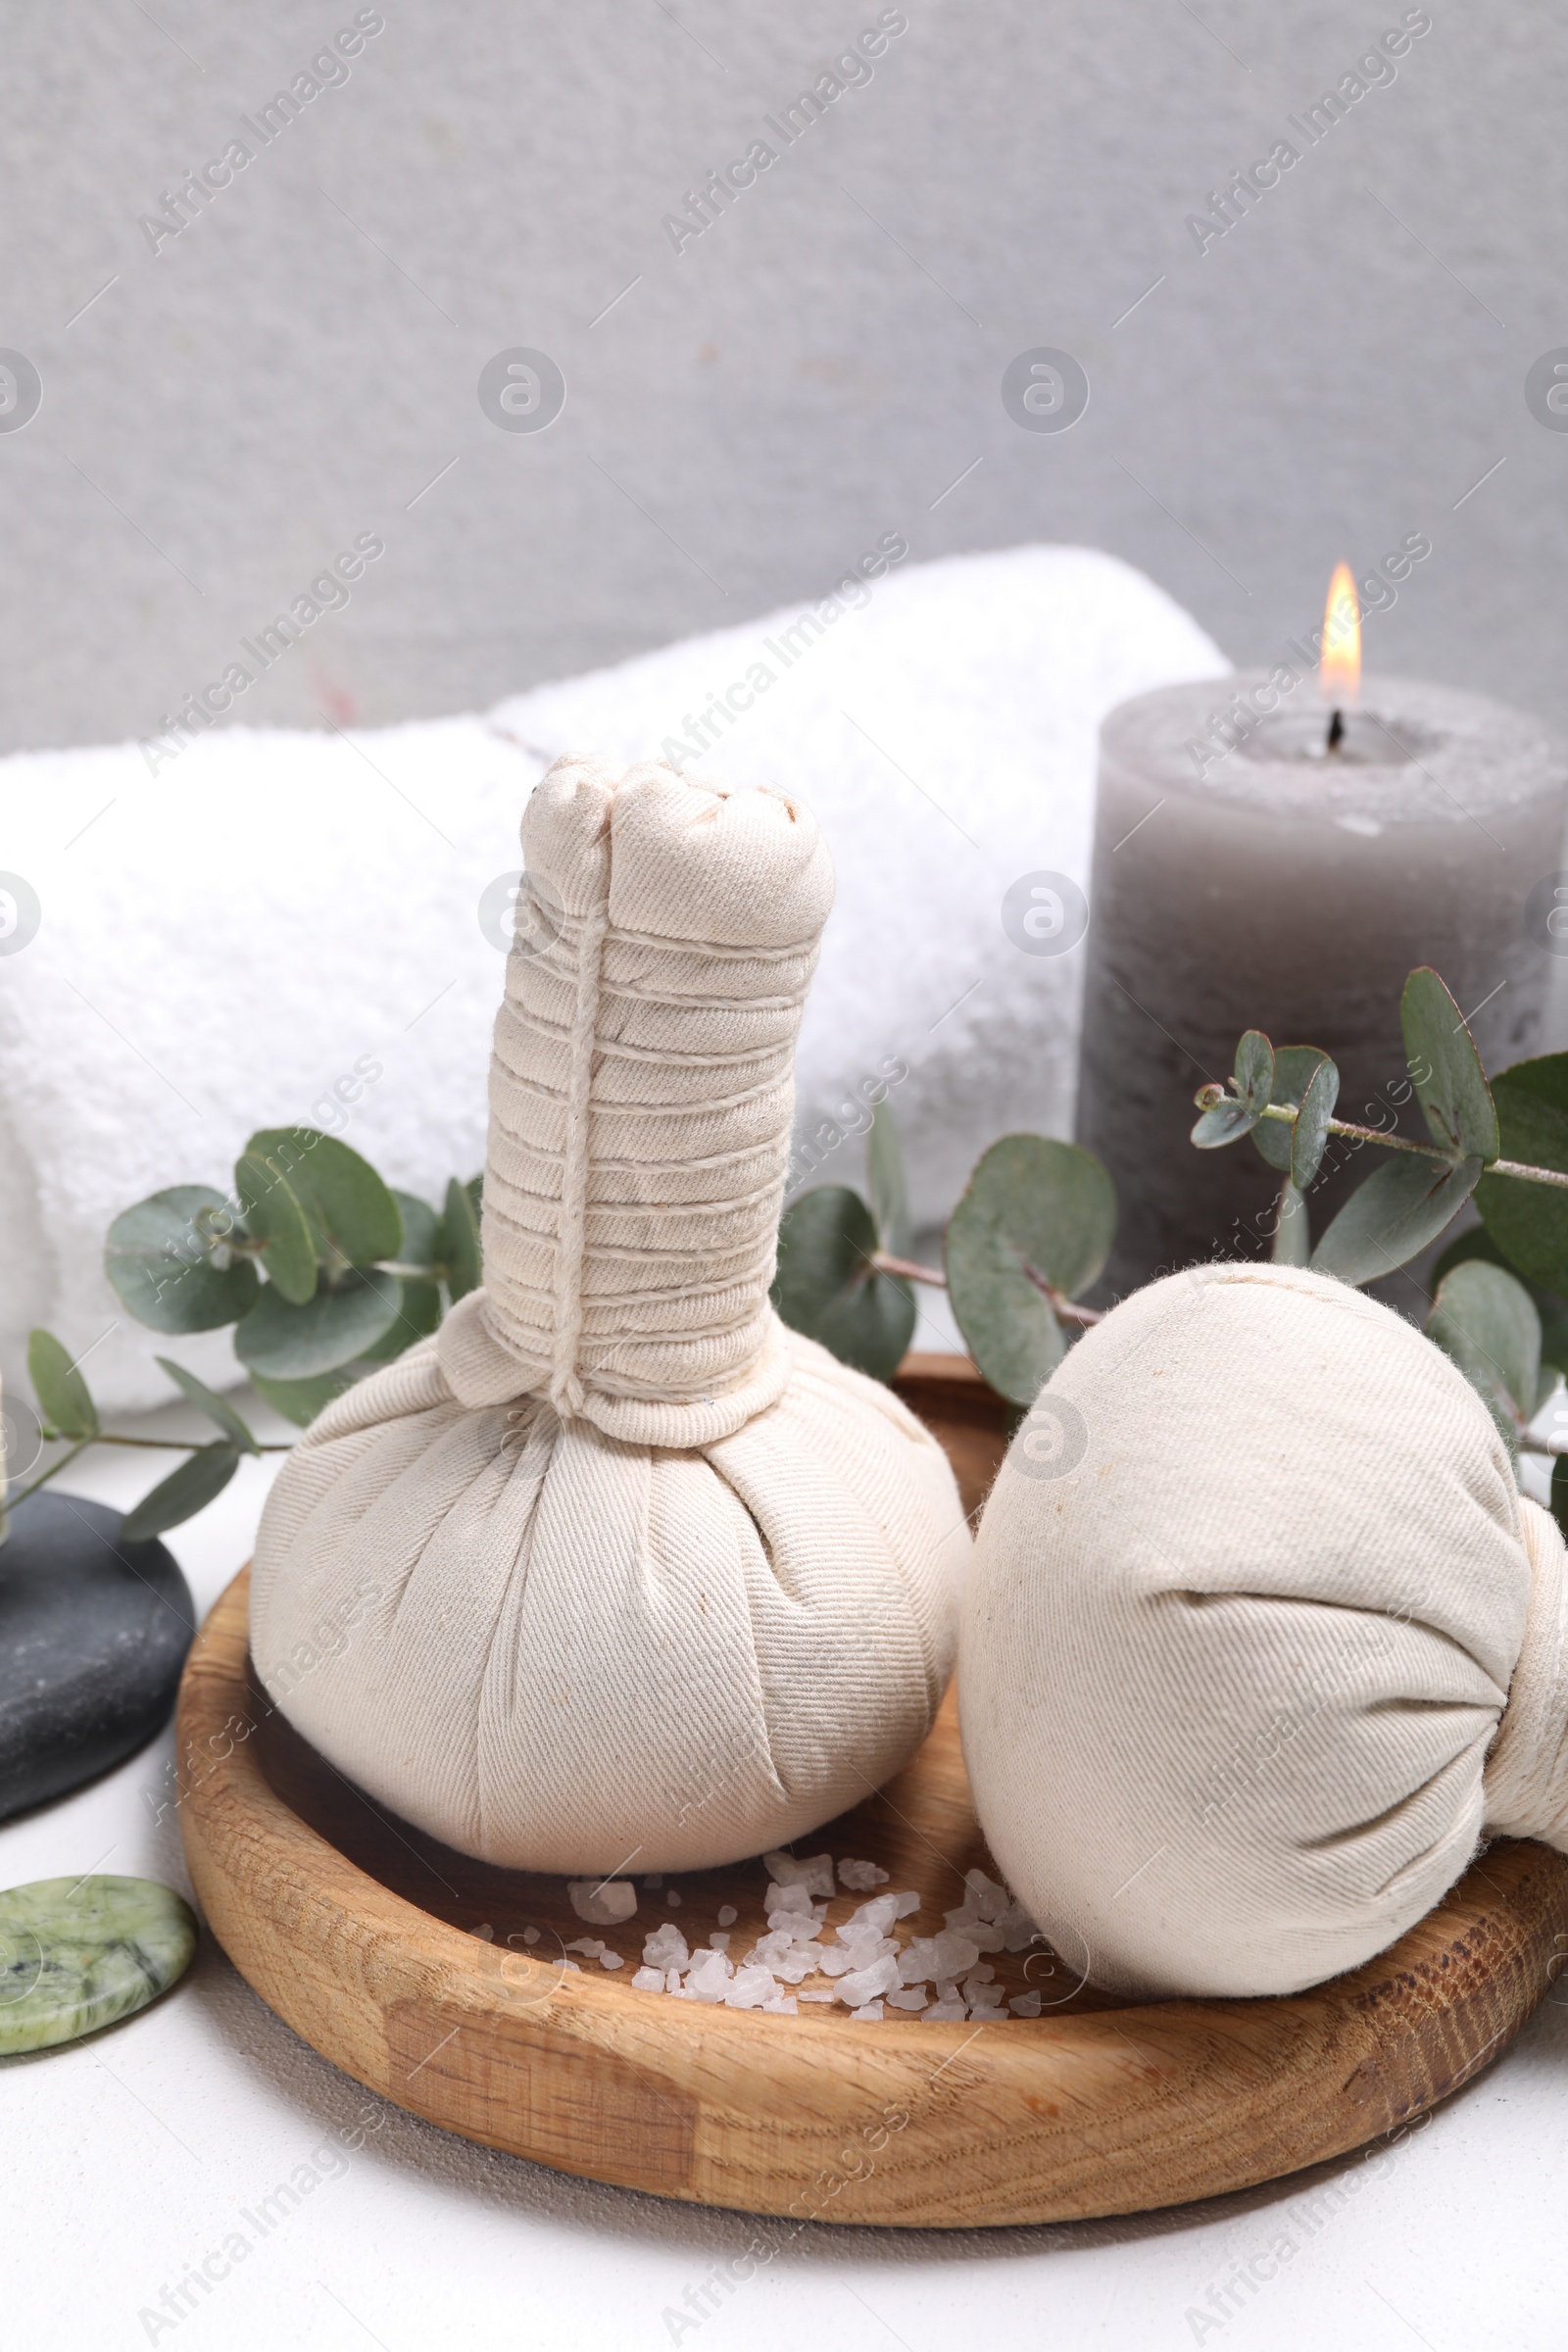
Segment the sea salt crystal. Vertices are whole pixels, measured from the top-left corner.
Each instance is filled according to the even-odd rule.
[[[566,1943],[564,1948],[568,1951],[578,1951],[589,1957],[599,1957],[607,1947],[601,1938],[581,1937]]]
[[[890,1874],[871,1861],[846,1857],[840,1860],[837,1867],[839,1880],[846,1888],[858,1892],[869,1892],[873,1887],[887,1883]]]
[[[841,1976],[836,1986],[837,1998],[857,2011],[880,1995],[896,1988],[899,1983],[899,1964],[896,1956],[891,1951],[877,1959],[871,1966]]]
[[[899,1897],[894,1893],[878,1896],[858,1906],[839,1932],[841,1939],[850,1932],[874,1932],[878,1936],[885,1936],[897,1917]]]
[[[1000,2013],[1004,1995],[1004,1987],[997,1984],[979,1983],[972,1975],[964,1980],[963,1990],[968,2001],[971,2017],[993,2012]]]
[[[536,1927],[531,1925],[522,1930],[522,1938],[525,1944],[530,1945],[536,1944],[540,1939],[540,1930]]]
[[[633,1916],[637,1908],[637,1894],[632,1881],[612,1879],[602,1881],[581,1880],[568,1882],[568,1896],[576,1916],[591,1925],[617,1924]]]
[[[977,1941],[950,1927],[932,1939],[933,1964],[929,1972],[933,1978],[940,1980],[956,1980],[977,1963],[981,1956],[981,1947]]]
[[[826,1904],[813,1906],[803,1888],[781,1890],[787,1896],[797,1898],[769,1904],[766,1913],[769,1929],[774,1932],[787,1933],[804,1941],[814,1937],[826,1914]]]
[[[993,1881],[981,1870],[974,1868],[964,1874],[969,1905],[981,1921],[994,1921],[1008,1904],[1009,1898],[1006,1888]]]
[[[798,2015],[798,2003],[796,1998],[781,1994],[766,2001],[761,2005],[764,2013],[791,2015]]]
[[[635,1972],[631,1981],[634,1987],[648,1991],[662,1993],[666,1990],[665,1973],[659,1968],[644,1966]]]
[[[667,1973],[665,1979],[665,1989],[671,1993],[677,1993],[683,1990],[681,1972],[676,1968],[670,1968]]]
[[[738,1916],[737,1908],[733,1905],[726,1904],[719,1909],[717,1916],[719,1928],[727,1928],[733,1925]]]
[[[773,1963],[774,1972],[787,1983],[798,1984],[808,1975],[817,1971],[823,1966],[824,1947],[815,1941],[803,1944],[796,1943],[780,1961]]]
[[[598,1956],[602,1969],[609,1971],[618,1971],[624,1964],[623,1955],[603,1948]]]
[[[799,2000],[808,2002],[829,2003],[834,2001],[836,1997],[832,1990],[802,1990],[798,1996]]]
[[[990,1984],[995,1978],[996,1970],[989,1962],[983,1962],[969,1972],[964,1980],[966,1987],[978,1984]]]
[[[882,2022],[884,2015],[884,2008],[881,1999],[876,1999],[863,2006],[850,2012],[855,2022]]]
[[[666,1920],[649,1934],[643,1946],[643,1959],[646,1964],[666,1970],[686,1968],[690,1955],[686,1938],[673,1923]]]
[[[706,1950],[697,1952],[685,1981],[685,1989],[688,1995],[704,2002],[716,2003],[726,1998],[733,1972],[727,1957],[721,1952]]]
[[[907,2011],[921,2011],[927,2006],[929,1996],[924,1984],[890,1992],[886,1996],[889,2006]]]
[[[1041,2014],[1042,2004],[1042,1993],[1038,1990],[1033,1990],[1014,1997],[1009,2001],[1008,2006],[1012,2013],[1020,2017],[1037,2017]]]
[[[983,1953],[1004,1949],[1004,1935],[1000,1926],[982,1919],[977,1912],[967,1905],[945,1913],[948,1931],[967,1937]]]
[[[919,2022],[961,2022],[967,2017],[967,2006],[961,1998],[940,1999],[922,2011]]]
[[[720,1952],[727,1952],[731,1938],[728,1932],[716,1931],[711,1933],[709,1939],[710,1947]]]
[[[780,1850],[765,1853],[762,1859],[770,1879],[777,1885],[784,1886],[804,1886],[809,1895],[827,1899],[835,1892],[832,1857],[827,1853],[802,1860]]]
[[[771,1973],[764,1968],[744,1966],[735,1975],[723,1996],[727,2005],[737,2008],[760,2008],[778,1996],[779,1988]]]
[[[485,1923],[472,1929],[472,1933],[477,1938],[487,1941],[494,1941],[495,1932],[494,1927],[489,1923]]]
[[[1024,1949],[1041,1935],[1038,1927],[1022,1904],[1014,1901],[1004,1911],[998,1914],[992,1925],[1003,1935],[1004,1948],[1009,1954]]]

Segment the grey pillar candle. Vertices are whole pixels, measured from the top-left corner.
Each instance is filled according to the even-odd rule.
[[[1562,747],[1536,720],[1475,695],[1413,680],[1368,677],[1338,752],[1325,752],[1326,713],[1311,683],[1283,671],[1154,690],[1118,707],[1102,723],[1076,1136],[1107,1164],[1119,1190],[1119,1232],[1107,1279],[1118,1294],[1201,1256],[1267,1255],[1276,1179],[1249,1141],[1212,1153],[1190,1147],[1196,1087],[1228,1076],[1241,1031],[1257,1025],[1278,1044],[1311,1043],[1329,1051],[1342,1069],[1341,1116],[1426,1133],[1406,1089],[1397,997],[1410,968],[1433,964],[1459,1002],[1490,1070],[1539,1051],[1552,959],[1544,921],[1526,918],[1531,892],[1562,866],[1568,777]],[[1313,1231],[1372,1161],[1369,1148],[1311,1203]]]

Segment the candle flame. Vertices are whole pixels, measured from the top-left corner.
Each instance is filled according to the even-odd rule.
[[[1348,564],[1342,562],[1335,567],[1326,602],[1320,667],[1320,688],[1325,701],[1337,707],[1353,706],[1358,699],[1361,665],[1359,610],[1353,577]]]

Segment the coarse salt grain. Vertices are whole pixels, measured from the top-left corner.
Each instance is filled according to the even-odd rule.
[[[724,1995],[727,2005],[737,2008],[760,2008],[779,1996],[779,1988],[769,1971],[760,1967],[742,1967],[735,1975]]]
[[[961,1998],[949,2000],[940,2000],[920,2012],[920,2022],[961,2022],[967,2017],[966,2005]]]
[[[881,1999],[874,1999],[867,2004],[851,2012],[852,2019],[856,2022],[882,2022],[884,2015],[884,2007]]]
[[[922,1984],[889,1992],[886,1997],[889,2006],[911,2012],[923,2010],[927,2005],[929,1997],[926,1987]]]
[[[1012,2013],[1020,2017],[1037,2017],[1041,2014],[1042,2004],[1042,1993],[1038,1990],[1033,1990],[1014,1997],[1009,2001],[1008,2006]]]
[[[720,1928],[726,1928],[732,1926],[738,1916],[737,1908],[733,1905],[727,1904],[718,1909],[717,1920]]]
[[[580,1937],[564,1944],[564,1950],[581,1952],[588,1957],[597,1957],[605,1951],[606,1947],[602,1939],[587,1937]]]
[[[871,1861],[847,1857],[838,1862],[838,1876],[843,1886],[853,1891],[869,1892],[874,1886],[887,1883],[890,1874]]]
[[[645,1966],[636,1971],[631,1980],[633,1986],[643,1990],[663,1993],[666,1988],[666,1980],[664,1972],[657,1968]]]
[[[495,1935],[494,1927],[489,1923],[485,1923],[476,1927],[471,1931],[474,1936],[482,1940],[493,1941]]]
[[[609,1971],[618,1971],[624,1964],[623,1956],[605,1948],[598,1956],[602,1969]]]
[[[804,1886],[810,1895],[825,1899],[831,1897],[835,1891],[832,1857],[827,1853],[802,1860],[780,1850],[765,1853],[762,1858],[770,1879],[777,1885],[785,1886]]]
[[[899,1981],[899,1964],[895,1955],[889,1951],[870,1966],[841,1977],[836,1986],[837,1999],[858,2011],[882,1994],[897,1987]]]
[[[666,1904],[671,1907],[680,1907],[682,1898],[678,1890],[671,1888],[666,1890],[665,1897]]]
[[[567,1893],[576,1916],[591,1925],[617,1924],[634,1915],[637,1907],[637,1895],[633,1882],[612,1878],[604,1881],[568,1881]]]
[[[531,1946],[539,1941],[541,1931],[536,1927],[531,1925],[524,1928],[522,1932],[522,1938],[524,1943]]]
[[[666,1921],[649,1934],[644,1942],[643,1959],[646,1964],[663,1969],[683,1969],[689,1964],[690,1954],[686,1938],[674,1924]]]
[[[802,2001],[823,2003],[831,2003],[837,1998],[833,1990],[808,1990],[803,1989],[797,1997]]]

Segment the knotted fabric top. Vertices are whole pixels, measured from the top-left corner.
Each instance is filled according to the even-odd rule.
[[[1305,1271],[1246,1264],[1195,1269],[1135,1293],[1068,1353],[1025,1420],[986,1507],[971,1574],[959,1672],[964,1745],[983,1829],[1006,1876],[1072,1967],[1124,1993],[1287,1993],[1368,1960],[1432,1908],[1492,1832],[1541,1838],[1568,1851],[1568,1557],[1553,1519],[1518,1493],[1509,1457],[1483,1402],[1446,1356],[1406,1321],[1353,1290]]]
[[[564,1421],[581,1417],[629,1442],[680,1446],[712,1442],[776,1398],[789,1364],[768,1299],[794,1110],[794,1042],[834,886],[828,854],[808,811],[772,790],[723,792],[652,762],[621,772],[601,759],[562,759],[534,790],[523,818],[524,882],[494,1042],[482,1228],[486,1285],[449,1315],[439,1340],[443,1370],[460,1400],[478,1405],[531,1393],[546,1395]]]

